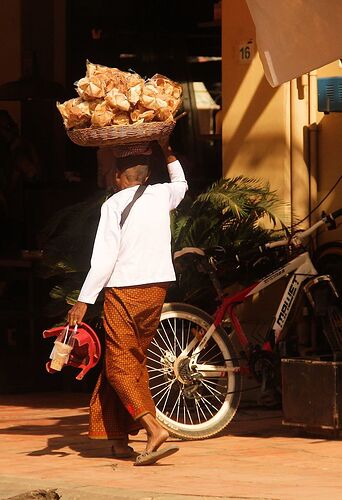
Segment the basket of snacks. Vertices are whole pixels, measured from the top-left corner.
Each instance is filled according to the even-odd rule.
[[[87,71],[85,77],[76,82],[76,89],[79,96],[62,103],[57,102],[57,107],[62,116],[65,128],[70,139],[78,145],[103,147],[148,142],[159,139],[163,136],[170,135],[176,123],[175,116],[181,105],[182,93],[181,85],[160,74],[156,74],[147,81],[136,73],[124,72],[118,69],[90,63],[87,60]]]

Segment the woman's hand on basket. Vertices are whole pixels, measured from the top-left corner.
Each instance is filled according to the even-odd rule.
[[[169,146],[169,136],[167,135],[163,135],[165,136],[161,136],[158,140],[158,142],[160,146],[163,151],[167,149]]]
[[[87,310],[87,304],[79,301],[78,300],[75,304],[68,312],[67,319],[68,317],[68,323],[72,326],[73,326],[81,322],[82,322],[83,318],[84,317]]]
[[[173,153],[172,149],[169,143],[169,136],[162,136],[158,141],[163,153],[167,163],[168,164],[174,161],[177,159]]]

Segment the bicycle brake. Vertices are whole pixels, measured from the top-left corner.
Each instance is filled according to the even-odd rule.
[[[321,216],[329,230],[333,230],[337,228],[337,224],[336,221],[332,215],[333,214],[326,214],[326,213],[324,210],[321,215]]]

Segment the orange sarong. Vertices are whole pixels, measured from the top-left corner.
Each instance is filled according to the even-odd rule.
[[[93,393],[90,404],[90,415],[89,438],[94,439],[118,439],[129,434],[135,434],[141,427],[137,420],[146,413],[150,413],[155,416],[155,406],[149,388],[149,379],[146,364],[146,352],[155,334],[159,321],[162,307],[165,299],[167,284],[162,283],[132,287],[114,288],[107,288],[105,293],[104,312],[104,324],[106,332],[104,369],[100,375]]]

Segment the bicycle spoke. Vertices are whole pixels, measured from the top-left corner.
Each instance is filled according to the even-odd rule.
[[[201,423],[201,419],[199,413],[199,404],[197,400],[195,400],[195,406],[198,419],[199,423]]]
[[[213,414],[211,410],[209,409],[207,404],[206,403],[205,397],[204,399],[202,395],[201,401],[207,410],[211,417],[213,416]]]
[[[187,335],[187,339],[185,344],[183,344],[182,348],[184,349],[185,346],[188,345],[190,337],[191,331],[191,324],[192,323],[188,322],[188,328]]]
[[[170,320],[168,320],[168,322],[171,328],[172,334],[173,332],[174,340],[174,351],[173,351],[176,355],[176,345],[177,343],[181,351],[182,349],[182,348],[178,340],[177,335],[177,328],[176,324],[177,318],[174,318],[174,325],[173,329]]]
[[[147,357],[149,360],[154,361],[160,364],[161,364],[160,356],[158,356],[158,354],[153,351],[149,350],[148,353]],[[153,357],[154,356],[156,357]]]
[[[222,395],[223,400],[225,399],[227,395],[235,393],[237,389],[235,388],[235,384],[232,384],[232,387],[229,386],[229,384],[225,384],[223,389],[221,384],[208,379],[205,380],[205,384],[207,384],[207,389],[211,388],[213,390],[219,391],[217,392]],[[214,389],[217,387],[219,389]],[[233,389],[234,390],[229,390],[229,389]],[[203,379],[201,382],[203,383]]]
[[[186,408],[187,414],[188,412],[189,419],[192,425],[193,425],[193,421],[191,416],[191,412],[190,414],[187,403],[185,398],[183,394],[184,403]]]
[[[220,391],[214,388],[215,387],[210,387],[211,385],[220,386],[222,385],[217,383],[216,383],[211,380],[207,380],[206,378],[205,382],[202,378],[201,383],[205,385],[206,385],[208,390],[212,390],[218,392],[220,394],[222,394],[222,391]],[[227,384],[225,384],[225,391],[227,387]]]
[[[181,349],[182,351],[185,344],[184,343],[184,333],[185,335],[184,326],[184,321],[182,318],[181,323]]]
[[[167,392],[164,394],[166,395],[164,405],[162,409],[162,412],[166,411],[165,410],[168,399],[169,396],[172,388],[172,386],[174,382],[173,380],[172,382],[169,386]]]
[[[215,392],[221,396],[222,398],[222,393],[221,393],[215,389],[210,388],[210,385],[209,387],[207,383],[202,380],[202,383],[207,389],[220,403],[222,402],[220,398],[215,394]]]
[[[221,360],[222,358],[222,356],[220,352],[218,352],[211,357],[208,357],[208,353],[206,352],[205,351],[203,358],[205,355],[205,362],[209,364],[214,364],[215,362],[215,360]]]
[[[163,375],[163,371],[161,370],[157,370],[162,373],[159,373],[151,377],[149,377],[149,379],[150,381],[155,379],[156,378],[161,377]]]
[[[167,401],[169,393],[170,393],[172,385],[172,383],[171,383],[166,387],[165,387],[158,392],[158,393],[153,396],[155,398],[161,393],[163,393],[160,399],[155,403],[156,405],[156,407],[158,407],[161,401],[165,398],[166,398],[166,402]],[[164,404],[164,410],[166,405],[167,404]]]
[[[172,353],[172,346],[170,343],[168,335],[163,323],[162,321],[160,324],[165,335],[164,336],[160,334],[159,336],[159,337],[163,342],[166,348],[166,352],[167,351],[171,350]],[[158,329],[159,333],[160,333],[160,329]]]
[[[207,404],[212,407],[215,411],[216,413],[218,410],[218,408],[214,406],[211,402],[207,400],[208,399],[202,396],[201,401],[203,401],[204,406],[206,407],[208,411],[211,415],[212,416],[214,415],[207,405]]]
[[[178,399],[180,399],[181,392],[180,394],[179,392],[178,398],[177,396],[176,402],[175,402],[173,407],[171,411],[170,412],[170,416],[173,414],[174,410],[177,405]]]
[[[205,356],[208,360],[208,355],[210,355],[210,352],[214,349],[216,348],[217,350],[217,346],[214,344],[210,347],[209,348],[209,344],[208,344],[206,349],[203,352],[203,356]],[[221,354],[219,351],[217,354],[216,352],[216,357]],[[211,359],[210,357],[209,359]]]
[[[177,421],[179,421],[180,405],[180,393],[181,395],[180,391],[178,396],[177,400],[178,398],[177,413]]]
[[[165,381],[159,384],[154,386],[153,389],[157,389],[158,388],[167,385],[165,384],[170,384],[170,381],[168,380],[166,381]]]
[[[149,373],[151,371],[156,371],[160,372],[160,375],[163,375],[164,373],[164,368],[158,368],[148,365],[146,365],[148,369]],[[160,363],[159,363],[160,365],[162,364]]]
[[[162,354],[165,354],[167,352],[166,349],[165,349],[157,343],[155,339],[153,339],[150,345],[150,346],[154,346],[161,351]]]

